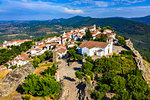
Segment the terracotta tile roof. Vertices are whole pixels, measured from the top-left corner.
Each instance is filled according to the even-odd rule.
[[[99,52],[104,51],[101,49],[99,50],[96,51]]]
[[[56,42],[51,42],[51,46],[54,46],[60,44]]]
[[[108,37],[112,35],[111,33],[108,33],[106,34]]]
[[[24,53],[24,54],[19,55],[22,57],[27,56],[28,55]]]
[[[92,36],[96,34],[96,32],[91,32],[92,34]]]
[[[70,37],[70,35],[69,34],[65,34],[66,37]]]
[[[79,33],[79,35],[84,35],[84,33]]]
[[[40,45],[39,48],[42,48],[46,46],[46,44],[42,45]]]
[[[7,66],[1,65],[0,67],[3,68],[5,68]]]
[[[35,48],[37,49],[32,49],[36,51],[41,51],[41,49],[39,48]]]
[[[9,41],[6,43],[12,43],[17,42],[18,43],[22,43],[26,41],[33,41],[30,39],[25,39],[23,40],[19,40]]]
[[[66,49],[62,48],[61,49],[57,49],[57,52],[63,54],[61,53],[65,53]]]
[[[91,26],[86,28],[90,29],[93,29],[95,27],[93,26]]]
[[[113,37],[109,37],[106,39],[113,39]]]
[[[86,41],[82,42],[82,43],[79,47],[83,48],[86,47],[90,49],[96,47],[104,48],[109,44],[105,42],[101,42],[91,41]]]
[[[57,47],[64,47],[66,46],[62,44],[58,44]]]

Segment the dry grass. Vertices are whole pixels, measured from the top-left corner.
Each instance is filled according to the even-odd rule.
[[[22,95],[22,97],[29,96],[30,96],[30,99],[33,100],[53,100],[49,98],[51,97],[46,96],[48,97],[35,97],[31,95],[25,94],[26,95]]]
[[[49,67],[50,67],[54,64],[53,63],[49,63],[45,64],[46,63],[43,63],[39,64],[39,67],[35,69],[34,73],[37,75],[40,75],[41,71],[42,72]]]
[[[7,70],[2,70],[4,71],[0,71],[0,83],[4,77],[11,71]]]
[[[15,91],[13,92],[7,96],[3,97],[5,98],[0,99],[1,100],[16,100],[12,98],[12,97],[16,95],[20,95],[21,94],[16,91]]]

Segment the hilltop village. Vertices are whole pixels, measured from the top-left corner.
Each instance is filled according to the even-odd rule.
[[[95,25],[88,27],[84,27],[80,29],[74,29],[68,32],[64,32],[64,33],[57,36],[46,38],[39,40],[30,40],[30,39],[10,41],[4,41],[1,47],[0,51],[2,56],[0,56],[1,62],[0,71],[3,73],[0,73],[0,99],[5,98],[1,100],[10,99],[20,99],[43,100],[83,100],[109,100],[113,99],[120,100],[150,100],[150,90],[148,84],[149,84],[150,76],[149,63],[143,60],[139,52],[134,49],[132,42],[128,38],[119,36],[111,27],[107,26],[102,28]]]
[[[29,58],[29,55],[34,56],[42,55],[45,51],[49,50],[50,51],[57,52],[57,53],[60,59],[61,58],[65,57],[69,48],[72,47],[77,46],[78,52],[80,54],[84,56],[86,54],[90,56],[95,56],[93,55],[100,56],[105,56],[111,54],[112,54],[113,46],[113,42],[117,40],[115,40],[116,33],[114,33],[112,29],[108,27],[109,28],[104,29],[103,32],[98,31],[102,28],[95,26],[97,25],[94,25],[90,27],[85,27],[81,29],[76,29],[66,33],[65,31],[62,35],[61,35],[58,37],[55,36],[55,37],[50,38],[40,41],[35,42],[31,49],[30,49],[26,52],[21,54],[21,55],[16,56],[14,59],[7,62],[8,66],[8,69],[12,67],[13,65],[22,66],[26,64],[31,60],[33,59]],[[33,41],[29,39],[25,39],[25,40],[6,41],[4,41],[2,47],[4,48],[14,46],[18,46],[26,41]],[[105,36],[107,37],[105,42],[92,41],[88,41],[88,40],[89,39],[85,38],[87,31],[91,32],[91,37],[88,38],[91,40],[92,40],[100,38],[101,36]],[[7,67],[3,65],[0,66],[0,67],[2,70],[7,69]],[[76,44],[81,40],[84,41],[79,45]]]

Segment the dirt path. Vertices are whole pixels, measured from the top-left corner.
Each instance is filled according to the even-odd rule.
[[[64,88],[65,90],[69,90],[69,95],[68,100],[78,100],[78,96],[77,95],[78,89],[76,88],[77,84],[79,81],[75,76],[75,71],[80,69],[82,65],[77,63],[78,62],[74,62],[71,66],[68,66],[65,60],[61,60],[62,64],[61,62],[61,68],[58,69],[60,78],[63,79],[64,84]]]

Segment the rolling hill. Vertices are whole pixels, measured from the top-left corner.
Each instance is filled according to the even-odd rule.
[[[134,18],[130,18],[130,20],[138,21],[139,22],[147,24],[150,24],[150,14],[149,16],[141,17]]]

